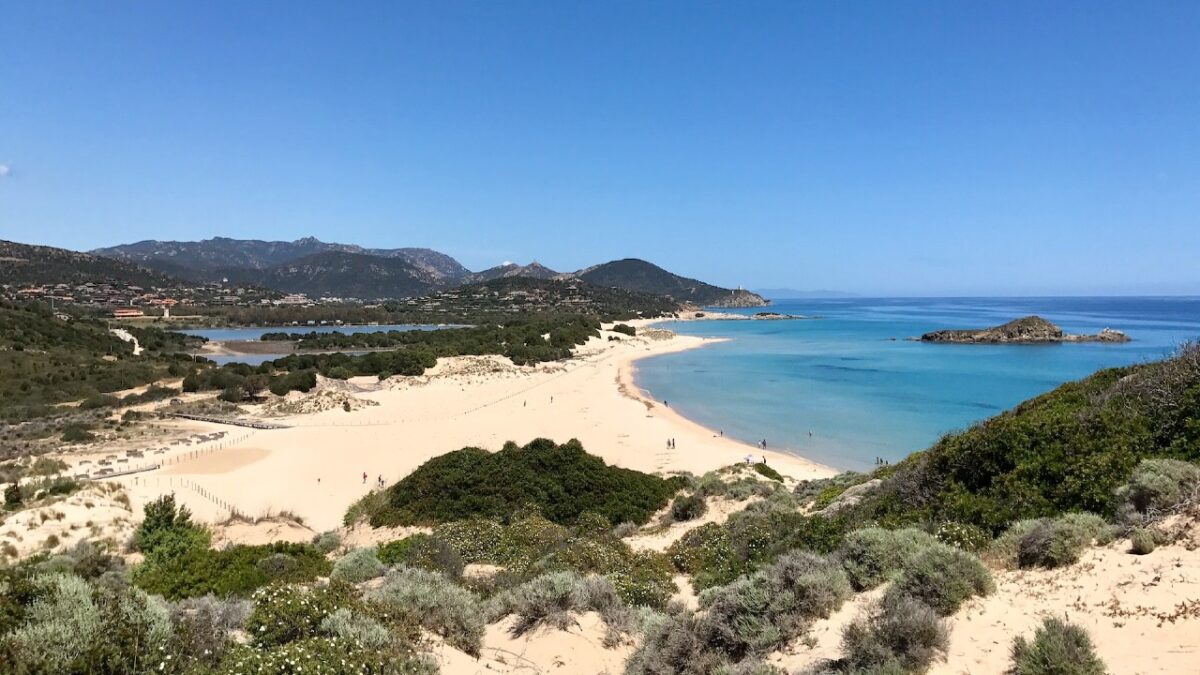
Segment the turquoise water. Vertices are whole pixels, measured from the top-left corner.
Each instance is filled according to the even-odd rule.
[[[1068,381],[1082,378],[1101,368],[1155,360],[1171,354],[1182,341],[1200,339],[1200,298],[1037,298],[955,299],[860,299],[776,301],[772,311],[822,317],[814,320],[673,322],[663,326],[684,334],[727,338],[731,341],[638,362],[638,384],[690,419],[750,443],[765,438],[771,449],[790,451],[842,469],[869,469],[877,456],[894,461],[931,444],[946,432],[958,430]],[[1126,331],[1134,341],[1125,344],[987,345],[925,344],[904,339],[937,329],[985,327],[1037,313],[1071,333],[1094,333],[1106,327]]]

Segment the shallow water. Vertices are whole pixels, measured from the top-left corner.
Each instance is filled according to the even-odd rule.
[[[638,362],[637,384],[690,419],[750,443],[765,438],[772,449],[788,450],[842,469],[870,469],[876,457],[894,461],[933,443],[944,433],[961,429],[1036,395],[1104,368],[1153,360],[1169,355],[1182,341],[1200,338],[1200,298],[958,298],[950,299],[855,299],[778,301],[771,311],[822,317],[814,320],[673,322],[663,326],[681,333],[733,339],[700,349],[654,357]],[[1123,344],[989,345],[926,344],[905,339],[939,328],[985,328],[1028,314],[1039,314],[1071,333],[1095,333],[1106,326],[1127,332],[1134,341]]]

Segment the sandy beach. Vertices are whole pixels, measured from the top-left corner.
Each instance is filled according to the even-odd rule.
[[[381,383],[370,377],[322,384],[355,399],[374,402],[347,412],[338,406],[322,412],[271,418],[289,428],[242,433],[238,442],[152,472],[114,479],[126,484],[135,507],[170,490],[202,520],[222,521],[234,510],[251,517],[290,511],[315,531],[338,527],[348,506],[382,482],[392,484],[430,458],[468,445],[496,450],[509,440],[522,444],[541,436],[560,442],[577,437],[588,451],[615,465],[650,472],[690,471],[697,474],[741,461],[748,455],[765,460],[783,474],[800,480],[836,474],[833,469],[790,454],[767,451],[728,438],[680,416],[661,402],[651,401],[634,383],[637,359],[705,346],[710,340],[653,329],[643,320],[634,339],[608,331],[579,348],[577,356],[568,361],[521,368],[500,357],[460,357],[441,359],[436,367],[420,377],[395,377]]]

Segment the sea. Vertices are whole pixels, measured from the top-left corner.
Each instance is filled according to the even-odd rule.
[[[1101,369],[1168,358],[1185,341],[1200,339],[1200,297],[1023,297],[1019,298],[875,298],[776,300],[768,311],[810,317],[802,320],[675,321],[661,325],[677,333],[726,339],[698,349],[652,357],[638,362],[637,384],[681,414],[727,436],[753,443],[766,439],[768,449],[790,452],[844,470],[871,469],[877,460],[896,461],[937,441],[942,435],[962,429],[1026,400]],[[1123,344],[1077,343],[1031,345],[971,345],[924,343],[908,339],[943,328],[985,328],[1036,313],[1071,333],[1095,333],[1106,327],[1126,332],[1133,340]],[[763,308],[719,311],[754,314]]]

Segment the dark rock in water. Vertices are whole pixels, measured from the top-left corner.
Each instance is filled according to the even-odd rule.
[[[952,330],[944,330],[927,333],[921,336],[920,340],[926,342],[983,344],[1012,343],[1022,344],[1072,342],[1097,342],[1118,343],[1127,342],[1131,339],[1123,332],[1107,328],[1095,335],[1078,335],[1065,333],[1062,329],[1043,318],[1036,316],[1028,316],[1008,322],[1002,325],[984,329]]]

